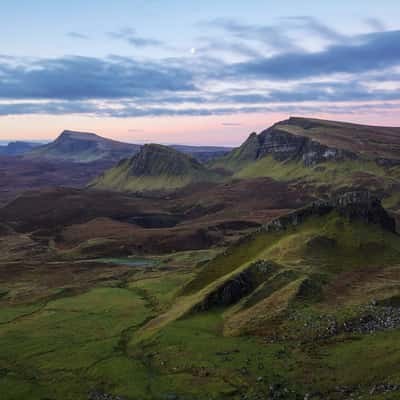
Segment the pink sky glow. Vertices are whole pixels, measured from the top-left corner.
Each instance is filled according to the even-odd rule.
[[[270,126],[274,123],[289,117],[288,113],[270,112],[263,114],[241,114],[217,116],[154,117],[136,118],[109,118],[78,115],[54,116],[41,115],[9,116],[0,118],[0,140],[53,140],[65,129],[92,132],[107,137],[122,141],[141,143],[146,142],[154,142],[170,144],[175,143],[197,145],[219,145],[236,146],[243,142],[250,133],[254,131],[258,132]],[[371,108],[356,112],[324,113],[321,105],[321,112],[307,113],[290,113],[292,115],[344,121],[373,125],[400,126],[400,103],[391,108]]]

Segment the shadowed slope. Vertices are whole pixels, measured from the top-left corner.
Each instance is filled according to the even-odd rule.
[[[28,158],[43,158],[65,160],[77,162],[89,162],[101,160],[118,161],[123,158],[130,156],[138,151],[140,146],[133,144],[124,143],[104,138],[95,134],[91,133],[69,131],[65,131],[53,142],[35,149],[26,155]]]

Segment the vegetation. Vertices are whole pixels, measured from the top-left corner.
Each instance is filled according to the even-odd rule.
[[[92,183],[91,186],[98,189],[108,189],[132,192],[155,191],[167,191],[172,190],[186,186],[193,182],[206,181],[214,181],[218,179],[218,175],[214,172],[210,171],[198,161],[190,156],[179,152],[171,148],[164,146],[151,144],[153,145],[145,145],[138,154],[129,159],[123,160],[115,167],[106,172]]]
[[[2,209],[0,281],[0,387],[1,399],[146,400],[273,399],[302,400],[362,398],[380,400],[397,399],[400,392],[400,247],[400,236],[394,232],[392,220],[374,199],[371,203],[349,202],[316,203],[289,215],[284,214],[315,198],[351,187],[366,187],[384,197],[384,205],[398,211],[400,168],[392,159],[378,162],[380,157],[397,157],[397,142],[389,149],[383,149],[380,139],[370,145],[373,128],[315,120],[291,119],[272,127],[278,138],[273,146],[261,135],[252,134],[244,145],[206,166],[165,146],[147,145],[135,156],[121,162],[94,182],[94,187],[125,191],[161,191],[163,196],[126,195],[99,191],[60,190],[26,195]],[[315,152],[325,154],[327,145],[347,152],[314,163]],[[209,182],[173,194],[165,192],[203,181]],[[378,132],[387,138],[394,134],[385,128]],[[296,137],[293,145],[287,141],[287,133]],[[277,145],[277,154],[265,151]],[[349,134],[356,129],[358,142]],[[382,214],[390,224],[381,223]],[[311,150],[298,154],[298,148]],[[230,183],[210,185],[221,180]]]

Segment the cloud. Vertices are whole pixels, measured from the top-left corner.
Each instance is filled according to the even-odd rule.
[[[342,73],[356,74],[391,67],[400,64],[400,31],[389,31],[363,35],[357,38],[356,43],[333,45],[319,52],[311,52],[303,51],[286,53],[266,58],[258,59],[240,63],[230,66],[226,72],[234,78],[246,79],[250,78],[280,80],[290,80]]]
[[[224,122],[220,125],[227,127],[239,127],[243,125],[240,123],[228,122]]]
[[[72,31],[67,33],[67,36],[74,39],[87,40],[89,39],[89,36],[85,34],[77,32]]]
[[[226,53],[231,53],[250,58],[254,58],[262,56],[262,54],[259,50],[248,44],[238,40],[234,41],[219,38],[205,37],[198,38],[198,40],[203,43],[196,48],[196,53],[203,55],[205,54],[216,53],[220,56],[221,52]]]
[[[321,38],[331,41],[336,42],[342,42],[349,39],[348,36],[340,33],[336,30],[331,28],[325,24],[322,23],[317,19],[311,16],[297,16],[291,17],[282,18],[282,20],[290,24],[286,26],[286,29],[302,29],[312,33],[317,34]]]
[[[251,40],[256,41],[265,46],[281,51],[282,49],[291,50],[295,50],[299,48],[288,35],[285,30],[278,26],[261,26],[246,24],[232,19],[218,18],[204,23],[201,23],[212,28],[223,30],[228,33],[234,36],[236,40]]]
[[[365,23],[372,29],[375,31],[385,31],[386,29],[386,25],[381,20],[377,18],[372,17],[370,18],[365,19]]]
[[[357,102],[388,102],[400,100],[400,39],[400,31],[383,31],[361,35],[345,36],[309,16],[284,18],[279,26],[253,26],[231,20],[215,20],[209,23],[216,29],[223,30],[223,35],[201,38],[202,43],[196,43],[197,56],[173,57],[150,61],[146,59],[111,55],[103,58],[76,56],[35,59],[0,55],[0,115],[43,114],[80,114],[119,118],[161,116],[233,115],[243,113],[306,110],[316,106],[307,103],[318,103],[325,111],[339,109],[338,103]],[[311,51],[303,48],[287,34],[288,25],[291,29],[312,32],[324,41],[324,47]],[[141,47],[163,45],[150,42],[154,39],[139,37],[131,28],[109,34],[115,39],[136,41],[133,45]],[[241,62],[223,59],[219,55],[224,52],[241,56]],[[263,47],[264,43],[275,50],[271,53]],[[224,126],[230,127],[239,126],[227,121]]]
[[[0,98],[7,99],[54,99],[67,100],[90,99],[106,99],[132,97],[142,97],[151,93],[186,91],[195,89],[191,72],[186,69],[154,62],[140,62],[132,59],[120,57],[110,57],[105,59],[77,56],[71,56],[55,59],[43,59],[24,65],[13,65],[6,63],[0,63]]]
[[[0,116],[19,115],[39,114],[54,115],[79,114],[96,114],[99,110],[95,105],[84,102],[41,102],[24,102],[20,103],[14,103],[6,104],[0,103]]]
[[[0,104],[0,116],[38,114],[50,114],[54,115],[75,114],[89,114],[99,117],[124,118],[145,117],[182,116],[217,116],[243,114],[248,114],[278,112],[290,114],[296,113],[303,114],[319,113],[322,111],[326,113],[339,114],[347,113],[352,114],[374,112],[400,112],[400,104],[392,103],[354,104],[350,107],[345,104],[341,105],[327,104],[321,108],[321,105],[297,104],[277,104],[266,106],[260,106],[252,105],[247,107],[241,106],[231,106],[188,108],[183,109],[154,107],[148,108],[127,105],[119,109],[104,107],[98,107],[92,104],[72,102],[67,102],[55,103],[52,102],[44,104],[32,104],[28,103],[10,104]],[[231,123],[222,123],[222,125],[228,127],[239,127],[241,124]],[[129,133],[136,133],[142,130],[129,129]]]
[[[128,132],[133,133],[139,133],[144,132],[144,129],[128,129]]]
[[[335,81],[329,82],[323,82],[299,83],[287,89],[271,89],[265,93],[252,92],[224,94],[217,101],[221,103],[245,104],[288,103],[320,102],[324,103],[331,102],[362,101],[377,101],[400,100],[400,94],[398,90],[392,90],[372,89],[363,83],[356,80],[349,80],[345,82],[339,82]],[[400,86],[400,79],[398,83]]]
[[[158,39],[143,37],[139,36],[134,29],[128,28],[122,28],[121,30],[114,32],[108,32],[108,36],[112,38],[112,39],[123,40],[129,43],[130,45],[141,48],[146,47],[164,47],[164,43]]]

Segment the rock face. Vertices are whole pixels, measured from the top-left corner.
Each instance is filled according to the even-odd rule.
[[[259,260],[251,265],[243,271],[231,277],[213,290],[198,304],[194,307],[194,311],[205,311],[215,307],[221,306],[225,307],[236,303],[245,296],[251,293],[260,283],[268,278],[272,272],[276,270],[275,264],[269,261]]]
[[[396,233],[396,224],[394,218],[390,217],[386,211],[382,206],[380,200],[367,191],[351,191],[338,196],[330,200],[323,200],[317,201],[306,207],[276,219],[262,228],[268,231],[282,230],[289,226],[295,226],[301,223],[310,216],[320,216],[325,215],[334,210],[338,211],[340,215],[344,216],[350,219],[360,219],[366,222],[379,225],[385,230]]]
[[[114,167],[109,170],[92,182],[91,187],[98,189],[114,190],[132,192],[155,192],[159,191],[166,192],[175,190],[195,182],[205,182],[217,180],[220,176],[215,172],[210,170],[194,158],[169,147],[155,144],[148,144],[143,146],[139,152],[132,157],[121,161]]]
[[[205,167],[197,160],[189,156],[172,149],[165,146],[155,144],[143,145],[139,153],[130,159],[129,166],[130,174],[134,176],[156,176],[165,175],[182,176],[197,173],[201,174],[205,172]]]
[[[346,159],[354,159],[358,156],[351,152],[330,147],[323,145],[318,142],[304,136],[294,135],[279,129],[276,125],[260,133],[258,137],[260,145],[257,158],[261,158],[271,154],[276,161],[297,160],[301,160],[305,166],[309,166],[328,161],[340,161]]]
[[[258,160],[269,155],[278,161],[301,161],[307,167],[328,161],[340,161],[348,159],[356,159],[357,155],[350,151],[323,144],[318,141],[299,133],[295,134],[284,129],[287,123],[295,123],[291,119],[276,124],[257,135],[256,133],[252,133],[244,143],[225,157],[225,159],[228,163],[244,163]],[[305,129],[304,124],[300,123],[299,129]]]

